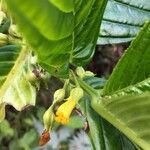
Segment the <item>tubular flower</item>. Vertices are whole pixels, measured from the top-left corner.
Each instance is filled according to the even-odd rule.
[[[68,100],[61,105],[59,105],[61,106],[57,109],[55,118],[56,122],[63,124],[67,124],[69,122],[69,118],[73,109],[74,109],[79,100],[83,95],[83,90],[80,88],[79,87],[72,89],[72,90],[68,99]]]
[[[56,113],[56,114],[55,118],[56,122],[63,124],[67,124],[69,121],[69,119],[70,115],[76,104],[76,101],[71,99],[69,99],[61,105],[58,109]]]

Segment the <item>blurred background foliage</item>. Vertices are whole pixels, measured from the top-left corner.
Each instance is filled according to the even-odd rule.
[[[87,135],[88,131],[87,126],[86,133],[84,129],[85,123],[85,117],[75,111],[68,125],[64,127],[56,124],[51,134],[51,141],[45,146],[41,148],[38,145],[39,137],[43,130],[42,117],[45,111],[50,105],[52,101],[54,91],[62,86],[62,84],[57,78],[51,77],[48,82],[48,85],[43,84],[37,94],[37,99],[35,107],[30,106],[24,110],[19,113],[11,106],[6,106],[6,118],[0,125],[0,150],[64,150],[68,149],[73,150],[86,150],[91,149],[89,140]],[[99,77],[107,78],[112,71],[113,68],[120,57],[123,53],[124,49],[130,45],[127,43],[125,44],[109,45],[97,46],[95,54],[91,62],[85,68],[92,71]]]
[[[48,84],[45,86],[44,82],[37,93],[36,107],[29,106],[24,110],[18,113],[12,106],[6,106],[6,119],[0,123],[0,150],[64,150],[68,149],[73,150],[91,150],[91,145],[87,135],[88,133],[88,127],[86,123],[86,118],[80,114],[77,110],[74,111],[72,116],[68,125],[64,127],[57,124],[55,124],[54,128],[51,134],[51,139],[48,144],[43,147],[38,147],[39,136],[40,136],[43,130],[42,118],[45,111],[50,105],[52,101],[54,91],[61,87],[62,83],[57,79],[53,77],[48,79]],[[95,54],[92,61],[84,68],[91,71],[95,73],[97,77],[101,77],[107,79],[112,70],[125,49],[128,47],[129,43],[122,44],[112,45],[108,45],[99,46],[97,45]],[[0,33],[8,35],[9,33],[10,19],[8,16],[1,21],[0,28]],[[14,39],[18,40],[18,37],[13,36],[13,40],[10,36],[9,39],[11,41],[1,41],[1,46],[10,44],[15,41]]]

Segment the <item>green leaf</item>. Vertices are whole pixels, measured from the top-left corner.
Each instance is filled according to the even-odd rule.
[[[96,21],[98,20],[102,20],[103,14],[107,1],[108,0],[103,0],[99,1],[95,0],[91,0],[87,1],[82,1],[82,4],[79,0],[78,2],[75,11],[76,11],[75,16],[75,23],[74,36],[73,51],[71,57],[72,62],[79,66],[83,66],[84,65],[91,60],[92,56],[93,56],[97,38],[98,38],[98,33],[97,35],[96,31],[99,31],[99,27],[101,23],[101,21],[99,22]]]
[[[80,1],[76,1],[72,5],[72,1],[66,0],[62,2],[57,0],[43,0],[41,3],[41,0],[32,0],[28,1],[16,0],[6,0],[7,4],[23,34],[27,41],[32,47],[38,56],[38,61],[42,67],[48,70],[52,74],[56,76],[62,77],[66,77],[68,69],[68,63],[74,63],[77,65],[86,64],[91,58],[93,56],[97,38],[98,36],[100,22],[97,23],[97,20],[102,20],[103,13],[107,2],[106,0],[96,1],[98,0]],[[25,28],[26,25],[29,28]],[[31,11],[31,6],[33,7]]]
[[[134,85],[131,85],[127,87],[117,91],[110,96],[112,97],[116,97],[128,95],[131,94],[129,95],[133,94],[131,95],[136,94],[142,94],[143,92],[150,91],[150,78],[147,79]]]
[[[150,65],[149,67],[150,61],[150,22],[147,22],[144,27],[138,35],[136,39],[132,42],[129,48],[128,48],[123,56],[119,62],[114,69],[112,74],[111,75],[104,88],[103,94],[105,95],[112,94],[116,91],[126,87],[130,85],[133,85],[144,80],[148,78],[150,74]]]
[[[64,1],[60,0],[48,0],[52,3],[62,11],[66,12],[70,12],[74,10],[74,1],[72,0],[62,0]]]
[[[68,124],[66,125],[69,127],[75,129],[79,128],[83,128],[84,127],[84,123],[83,118],[79,117],[81,116],[75,116],[75,115],[71,117]]]
[[[84,77],[84,81],[89,85],[95,88],[96,89],[102,89],[106,81],[104,78],[92,77]]]
[[[123,149],[134,150],[136,149],[134,145],[123,135],[115,128],[108,122],[99,116],[91,107],[90,100],[90,98],[87,94],[83,99],[80,104],[80,106],[83,112],[87,119],[89,127],[89,135],[93,149],[100,150],[119,150]],[[102,88],[104,84],[104,79],[101,78],[91,77],[84,80],[93,87],[97,89]],[[100,83],[99,84],[99,86],[97,86],[96,82]]]
[[[18,20],[18,24],[21,21],[25,22],[22,20],[24,19],[28,21],[31,21],[29,25],[31,24],[33,27],[39,31],[39,35],[40,33],[44,39],[45,38],[48,40],[55,40],[53,41],[59,40],[68,36],[72,33],[74,24],[73,23],[73,12],[71,13],[65,13],[61,11],[56,7],[49,2],[49,0],[42,0],[44,1],[36,0],[27,1],[15,0],[10,0],[7,2],[12,10],[12,11]],[[33,7],[32,11],[30,10],[31,6],[33,6]],[[18,8],[15,6],[19,6]],[[19,20],[18,18],[19,15]],[[20,17],[22,16],[23,18]]]
[[[12,127],[11,129],[9,122],[7,120],[3,120],[0,124],[0,131],[1,135],[8,136],[8,137],[12,137],[14,135],[14,131]]]
[[[123,135],[115,128],[108,122],[102,118],[91,108],[89,99],[85,98],[87,99],[84,99],[84,103],[81,105],[84,105],[84,114],[86,115],[90,131],[89,130],[89,135],[93,149],[100,150],[118,150],[123,149],[134,150],[136,149],[134,145]]]
[[[72,34],[73,30],[74,22],[73,12],[67,13],[63,12],[56,7],[47,0],[42,1],[38,0],[24,1],[18,0],[8,1],[6,0],[7,3],[13,15],[17,21],[17,24],[28,42],[33,48],[38,56],[38,62],[46,69],[51,73],[55,75],[60,73],[58,71],[64,64],[68,63],[70,54],[70,51],[72,47]],[[34,6],[31,12],[31,5]],[[25,29],[25,25],[29,27]]]
[[[1,69],[0,76],[0,117],[3,118],[4,118],[5,106],[7,104],[12,105],[16,110],[20,111],[28,105],[35,105],[36,94],[36,90],[27,79],[27,74],[30,73],[31,69],[30,64],[31,57],[31,53],[25,48],[24,47],[21,51],[21,47],[16,45],[8,45],[0,48],[0,71]]]
[[[129,96],[121,97],[114,99],[104,98],[99,101],[92,101],[92,106],[94,110],[111,123],[117,128],[121,131],[134,142],[138,145],[143,149],[145,150],[149,150],[150,144],[150,108],[150,93],[143,93],[145,94]]]
[[[37,137],[38,135],[35,129],[30,129],[29,131],[25,133],[21,139],[19,140],[19,144],[21,148],[28,150],[30,150],[30,146],[34,146],[32,145],[37,142]]]
[[[98,41],[97,40],[97,44],[101,44],[118,43],[126,42],[130,41],[136,36],[140,29],[144,24],[144,23],[146,20],[150,20],[150,3],[146,0],[108,0],[107,6],[105,11],[102,23]]]

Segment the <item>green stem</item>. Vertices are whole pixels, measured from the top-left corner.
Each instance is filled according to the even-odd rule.
[[[63,88],[63,89],[67,90],[66,89],[69,83],[69,79],[65,80],[65,82]]]
[[[80,83],[79,85],[77,78],[72,70],[70,70],[71,74],[73,78],[73,80],[75,83],[76,87],[80,87]]]
[[[77,80],[80,85],[91,97],[94,97],[97,96],[95,97],[99,96],[99,93],[93,88],[89,85],[79,78],[77,78]]]

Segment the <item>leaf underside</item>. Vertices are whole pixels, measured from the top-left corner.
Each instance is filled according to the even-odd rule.
[[[99,36],[97,43],[98,44],[106,44],[121,43],[131,41],[136,36],[140,29],[144,24],[144,22],[150,20],[150,2],[147,0],[108,0],[107,6],[105,10]]]

